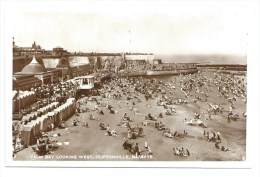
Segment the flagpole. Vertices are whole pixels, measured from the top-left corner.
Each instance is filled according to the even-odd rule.
[[[131,54],[131,32],[129,28],[129,46],[130,44],[129,48]]]

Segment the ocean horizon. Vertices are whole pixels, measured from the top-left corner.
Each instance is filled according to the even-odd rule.
[[[247,56],[245,55],[221,55],[217,54],[213,55],[206,55],[200,54],[202,55],[180,55],[182,54],[174,55],[156,54],[155,55],[155,59],[160,59],[165,63],[196,63],[221,64],[247,64]]]

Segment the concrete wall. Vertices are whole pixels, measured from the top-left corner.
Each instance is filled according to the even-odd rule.
[[[72,56],[74,57],[69,57],[69,64],[71,67],[84,65],[89,63],[89,58],[85,56]],[[41,60],[43,60],[43,65],[44,63],[45,68],[56,68],[58,64],[60,59],[56,58],[55,59],[51,58],[46,58]]]
[[[71,67],[77,66],[84,65],[89,63],[89,58],[85,56],[72,56],[74,57],[69,57],[69,63]]]
[[[60,59],[56,58],[58,59],[42,59],[43,63],[46,69],[47,68],[52,68],[52,69],[56,68],[58,64]]]
[[[110,64],[114,66],[115,65],[116,66],[120,66],[123,60],[122,56],[100,56],[101,63],[104,67],[105,63],[105,61],[108,60],[110,61]]]
[[[154,61],[152,60],[156,57],[153,55],[132,55],[134,54],[130,55],[132,54],[127,54],[126,56],[125,54],[125,59],[128,60],[147,60],[151,63]]]

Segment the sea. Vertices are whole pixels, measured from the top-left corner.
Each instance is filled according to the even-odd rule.
[[[204,55],[205,54],[199,55],[171,55],[159,54],[155,54],[155,59],[160,59],[165,63],[192,63],[219,64],[243,64],[241,65],[247,64],[247,56],[245,55],[222,55],[218,54]]]

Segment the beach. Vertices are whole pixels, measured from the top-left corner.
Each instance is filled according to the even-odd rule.
[[[14,160],[47,161],[51,160],[74,161],[150,161],[240,161],[246,159],[246,117],[242,115],[246,112],[246,104],[243,96],[237,97],[237,101],[233,102],[233,113],[240,115],[238,120],[229,122],[228,118],[230,103],[227,99],[220,95],[218,89],[217,84],[214,84],[217,75],[212,72],[204,72],[193,75],[171,76],[157,76],[133,78],[113,78],[105,83],[100,90],[101,95],[97,96],[83,96],[77,101],[81,108],[85,107],[84,111],[74,115],[66,121],[64,129],[57,128],[47,133],[51,141],[55,141],[58,145],[58,148],[43,156],[37,156],[30,146],[15,154]],[[144,130],[141,136],[134,139],[128,137],[128,130],[127,123],[132,127],[140,127]],[[215,147],[217,141],[210,141],[204,133],[208,132],[210,136],[218,132],[221,136],[221,145],[226,148],[226,151]],[[146,91],[157,85],[157,90],[146,99],[145,95],[136,90],[138,84],[142,86],[145,82]],[[138,143],[140,154],[133,153],[122,147],[123,143],[127,140],[134,144]],[[184,82],[192,79],[195,80],[196,90],[194,87],[189,91],[184,91],[181,89]],[[187,103],[178,101],[174,104],[162,106],[158,105],[161,99],[178,99],[187,101]],[[224,110],[220,112],[208,114],[209,105],[216,105],[220,105]],[[101,130],[100,125],[102,122],[106,128],[108,126],[116,131],[117,136],[108,136],[106,130]],[[186,153],[179,155],[174,154],[174,148],[180,149],[184,149]],[[204,86],[198,86],[197,78],[203,78],[206,77]],[[177,112],[171,112],[171,116],[164,113],[169,107],[174,109]],[[168,129],[160,130],[155,127],[156,122]],[[148,114],[154,115],[157,120],[147,120]],[[122,120],[126,112],[131,119],[131,121]],[[231,76],[225,74],[219,76],[223,79]],[[198,120],[194,120],[195,113],[200,115]],[[112,114],[108,106],[108,104],[116,112]],[[235,76],[235,80],[239,80],[241,76]],[[115,94],[120,94],[119,98],[112,96]],[[77,126],[72,125],[75,120],[77,121]],[[193,119],[193,124],[186,123]],[[147,150],[147,143],[151,151]],[[100,114],[101,109],[105,115]],[[92,115],[93,120],[90,120],[90,115]],[[160,119],[160,113],[164,115]],[[54,136],[58,133],[62,136]],[[199,120],[200,125],[195,122]],[[167,133],[172,136],[168,138]]]

